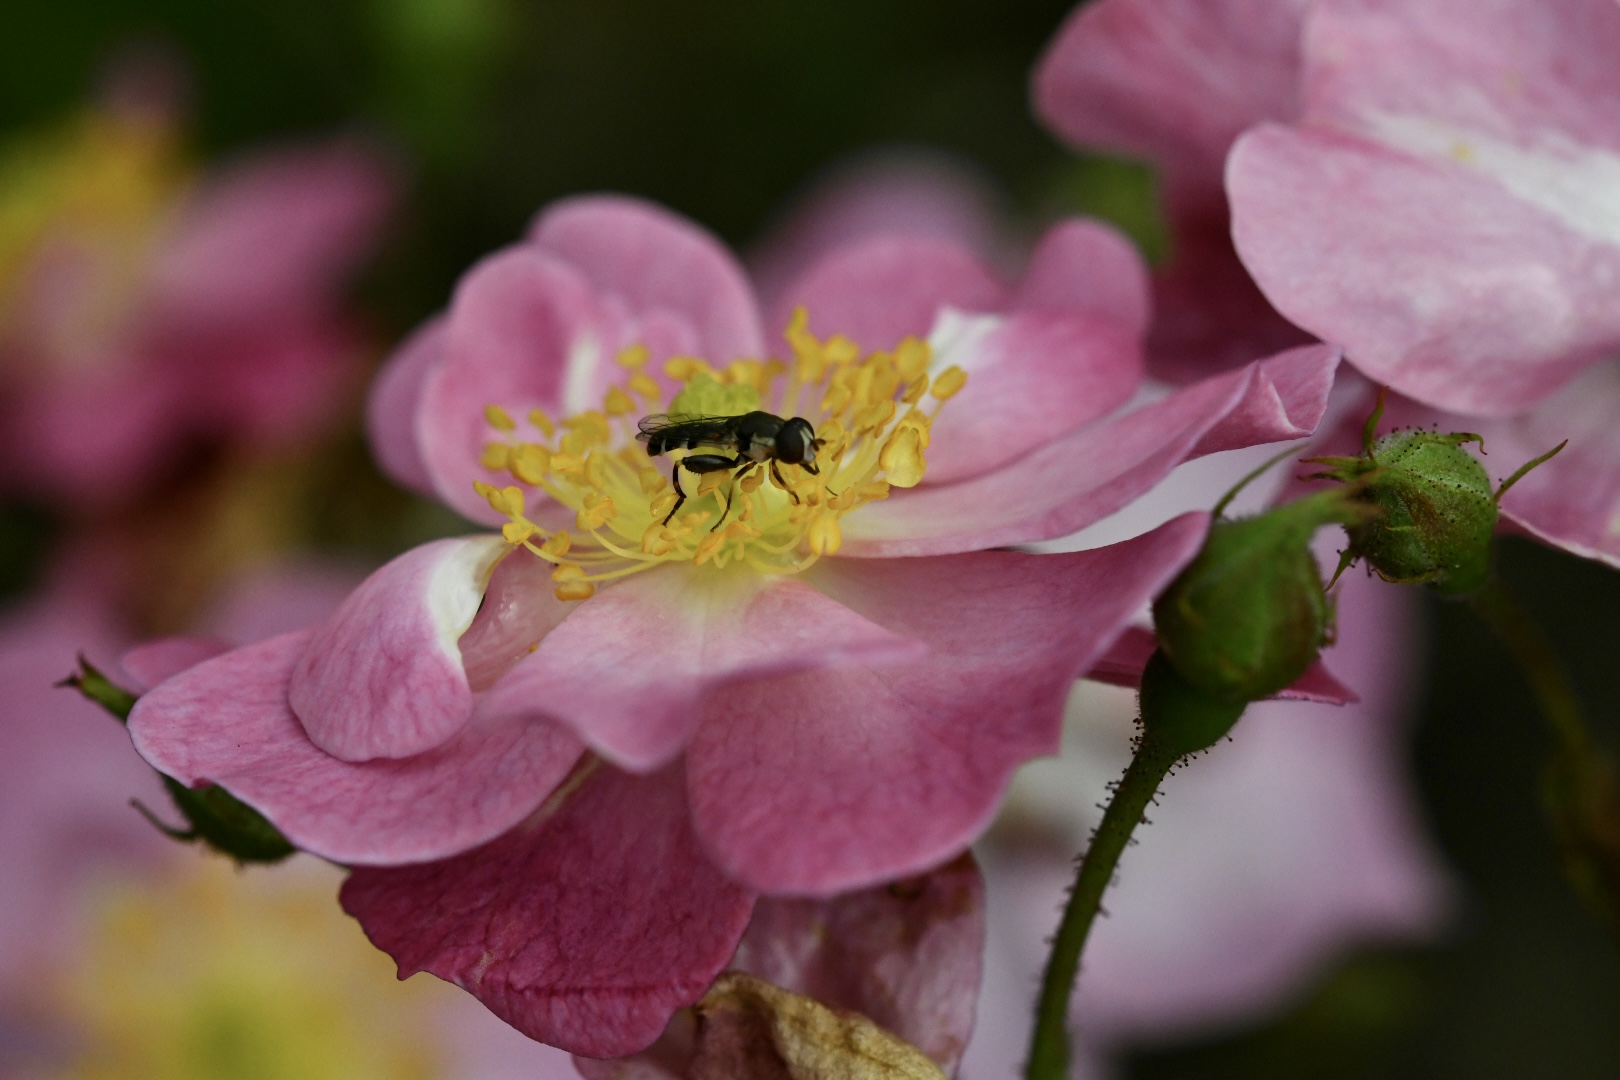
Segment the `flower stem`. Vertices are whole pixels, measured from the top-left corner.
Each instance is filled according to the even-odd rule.
[[[1068,1080],[1070,1047],[1067,1023],[1071,994],[1077,978],[1082,951],[1121,856],[1158,787],[1179,756],[1158,746],[1146,732],[1113,795],[1078,867],[1077,876],[1054,940],[1042,984],[1026,1077],[1030,1080]]]

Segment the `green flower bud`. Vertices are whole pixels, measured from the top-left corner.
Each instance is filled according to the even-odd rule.
[[[1190,685],[1175,669],[1161,648],[1151,656],[1143,672],[1140,694],[1140,707],[1144,736],[1143,751],[1156,753],[1167,759],[1176,760],[1209,748],[1227,734],[1245,710],[1247,703],[1214,698]]]
[[[273,863],[292,855],[296,849],[265,817],[215,784],[190,788],[167,776],[161,778],[175,806],[191,827],[180,830],[164,823],[138,801],[134,808],[172,839],[188,842],[199,840],[241,863]],[[80,670],[57,685],[74,688],[103,708],[125,724],[138,696],[115,684],[81,656]]]
[[[1425,584],[1444,594],[1473,592],[1490,577],[1492,545],[1500,495],[1527,472],[1559,451],[1563,445],[1525,465],[1497,491],[1493,491],[1488,474],[1477,458],[1462,447],[1469,442],[1484,444],[1479,434],[1410,430],[1393,432],[1372,440],[1383,409],[1382,395],[1363,432],[1363,456],[1308,459],[1332,467],[1315,477],[1356,485],[1354,497],[1376,511],[1360,523],[1347,526],[1350,543],[1341,558],[1338,573],[1362,559],[1387,582]]]
[[[1160,647],[1178,673],[1196,690],[1226,702],[1247,702],[1269,696],[1296,681],[1315,660],[1329,633],[1331,607],[1309,544],[1316,530],[1326,524],[1359,521],[1365,512],[1351,501],[1348,490],[1336,489],[1307,497],[1253,518],[1215,521],[1199,554],[1154,602],[1153,615]]]

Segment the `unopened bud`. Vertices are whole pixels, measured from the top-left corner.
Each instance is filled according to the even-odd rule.
[[[1346,491],[1337,489],[1313,495],[1252,518],[1215,521],[1200,553],[1153,603],[1154,623],[1162,651],[1179,674],[1200,692],[1228,702],[1247,702],[1269,696],[1295,682],[1315,660],[1328,635],[1331,608],[1309,543],[1320,526],[1361,520],[1364,511],[1351,502]]]

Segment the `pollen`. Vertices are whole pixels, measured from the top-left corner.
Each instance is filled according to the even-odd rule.
[[[846,336],[816,337],[803,308],[795,311],[785,333],[792,359],[671,357],[655,365],[646,346],[632,345],[615,355],[624,381],[607,389],[599,406],[555,421],[542,410],[492,402],[485,410],[486,441],[480,460],[490,477],[474,486],[505,521],[505,541],[554,564],[553,583],[557,598],[568,601],[590,598],[600,585],[669,562],[779,574],[797,573],[844,546],[844,516],[923,481],[933,419],[966,385],[967,373],[955,366],[937,370],[929,342],[909,337],[890,350],[866,351]],[[637,437],[638,401],[661,408],[666,391],[655,373],[677,385],[669,413],[732,418],[755,410],[810,422],[816,437],[812,469],[772,458],[699,474],[679,465],[689,455],[735,454],[735,445],[679,447],[652,458]],[[572,531],[548,528],[559,505],[573,513]],[[684,502],[671,483],[671,470],[678,477]]]

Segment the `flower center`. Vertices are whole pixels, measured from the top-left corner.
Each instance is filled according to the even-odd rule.
[[[647,349],[632,345],[617,356],[627,375],[626,384],[608,389],[601,410],[589,410],[555,423],[541,409],[528,412],[524,428],[499,404],[486,407],[486,418],[495,435],[481,456],[484,467],[509,474],[518,483],[501,487],[479,481],[475,487],[507,521],[502,535],[555,565],[556,596],[564,600],[586,599],[600,583],[674,561],[723,568],[738,564],[769,574],[797,573],[842,546],[841,518],[865,503],[887,497],[892,486],[914,487],[924,476],[931,423],[938,410],[966,383],[966,373],[954,366],[932,375],[933,351],[923,339],[907,338],[891,351],[864,352],[846,337],[815,338],[803,308],[797,310],[785,334],[793,361],[740,359],[719,370],[697,357],[677,356],[665,362],[664,373],[682,385],[665,415],[642,422],[673,437],[639,442],[636,414],[662,406],[662,388],[647,372]],[[575,512],[575,530],[549,529],[526,515],[532,490]],[[815,438],[801,456],[788,429],[793,416],[809,421]],[[648,451],[668,453],[673,476],[660,469]],[[782,425],[781,438],[773,441],[772,423]]]

